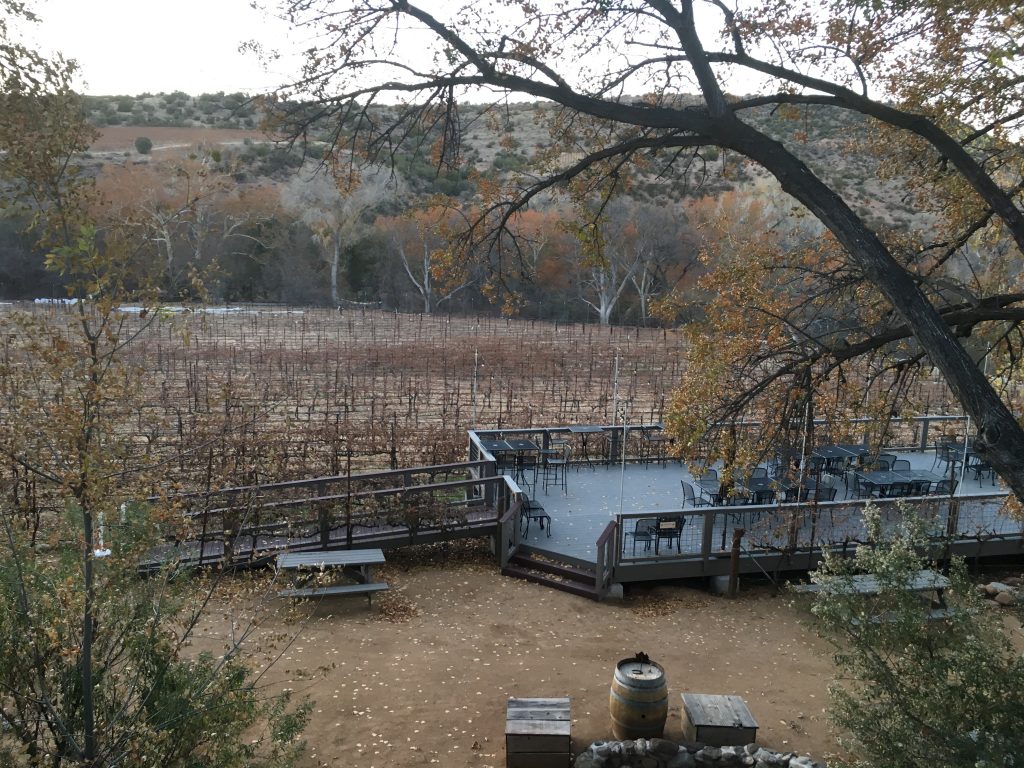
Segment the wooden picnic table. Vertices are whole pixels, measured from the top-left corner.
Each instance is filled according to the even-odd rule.
[[[848,579],[839,578],[826,585],[815,583],[798,585],[794,586],[794,591],[806,593],[817,593],[823,591],[830,590],[836,593],[870,596],[879,594],[882,589],[882,584],[874,574],[851,575]],[[942,596],[944,591],[950,587],[950,579],[944,575],[932,570],[922,570],[914,573],[905,586],[906,591],[926,593],[934,591],[940,603],[944,602]]]
[[[277,565],[280,570],[295,572],[297,586],[279,592],[280,596],[293,598],[335,596],[365,594],[370,605],[373,592],[388,590],[389,585],[385,582],[372,582],[371,577],[371,566],[385,563],[384,553],[378,548],[367,549],[291,552],[278,554]],[[328,569],[338,569],[355,582],[347,584],[330,584],[310,587],[299,585],[300,581],[312,571],[323,571]]]

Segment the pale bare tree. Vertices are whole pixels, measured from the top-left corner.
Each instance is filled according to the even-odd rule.
[[[312,230],[324,260],[329,265],[331,300],[336,307],[340,304],[339,279],[341,256],[346,244],[355,240],[368,225],[366,220],[375,208],[385,201],[400,196],[401,181],[389,171],[378,166],[372,166],[362,170],[356,177],[348,173],[343,179],[336,176],[323,164],[307,163],[281,191],[282,207],[293,212]]]

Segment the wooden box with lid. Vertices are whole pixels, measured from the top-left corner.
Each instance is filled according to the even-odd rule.
[[[712,746],[740,746],[755,743],[758,726],[742,697],[731,695],[716,695],[683,693],[681,716],[684,740]]]
[[[567,768],[571,760],[571,737],[570,698],[508,698],[506,732],[506,768]]]

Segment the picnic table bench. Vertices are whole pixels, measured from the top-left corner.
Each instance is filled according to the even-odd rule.
[[[950,578],[931,570],[922,570],[914,573],[904,588],[909,592],[923,593],[935,592],[935,601],[930,601],[929,610],[924,617],[929,621],[951,618],[952,610],[945,605],[944,591],[950,587]],[[874,574],[853,575],[847,579],[840,579],[826,585],[814,583],[793,586],[794,591],[801,593],[815,593],[830,591],[835,594],[849,594],[869,597],[880,594],[883,585]],[[874,624],[893,620],[892,614],[883,613],[869,619]]]
[[[842,579],[828,585],[813,583],[793,586],[795,591],[805,593],[815,593],[828,589],[834,589],[840,592],[869,596],[878,594],[881,590],[881,584],[874,574],[852,575],[848,580]],[[932,570],[923,570],[914,573],[911,579],[906,585],[905,590],[913,592],[923,592],[936,591],[941,598],[942,591],[950,587],[949,578]]]
[[[296,552],[278,554],[277,567],[283,571],[294,571],[297,582],[294,587],[280,591],[278,596],[293,598],[339,596],[362,594],[367,595],[368,605],[372,605],[372,594],[390,589],[386,582],[375,582],[371,580],[370,566],[386,562],[381,549],[358,549],[354,550]],[[339,569],[346,576],[353,579],[355,583],[303,586],[297,583],[313,571],[324,571],[328,569]]]

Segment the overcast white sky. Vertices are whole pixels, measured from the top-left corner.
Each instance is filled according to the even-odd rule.
[[[43,22],[23,30],[43,50],[57,50],[78,61],[83,74],[79,86],[84,93],[99,95],[153,93],[181,90],[193,95],[205,92],[264,92],[296,75],[296,70],[280,64],[275,72],[267,73],[256,55],[239,53],[239,44],[248,39],[258,39],[270,48],[285,41],[287,25],[250,8],[249,0],[173,0],[164,4],[142,0],[33,0],[32,6]]]
[[[284,51],[303,49],[303,40],[289,30],[287,23],[250,8],[250,0],[173,0],[161,4],[140,0],[29,0],[42,23],[23,27],[28,40],[41,51],[58,51],[78,61],[81,71],[79,91],[95,95],[133,95],[180,90],[195,96],[208,91],[263,93],[293,80],[299,72],[298,57],[277,61],[269,73],[255,54],[239,52],[240,43],[255,39],[268,48]],[[752,82],[732,86],[739,93],[759,90]],[[259,0],[264,5],[277,6],[276,0]],[[442,6],[451,0],[428,0]],[[717,15],[709,29],[717,29]]]

